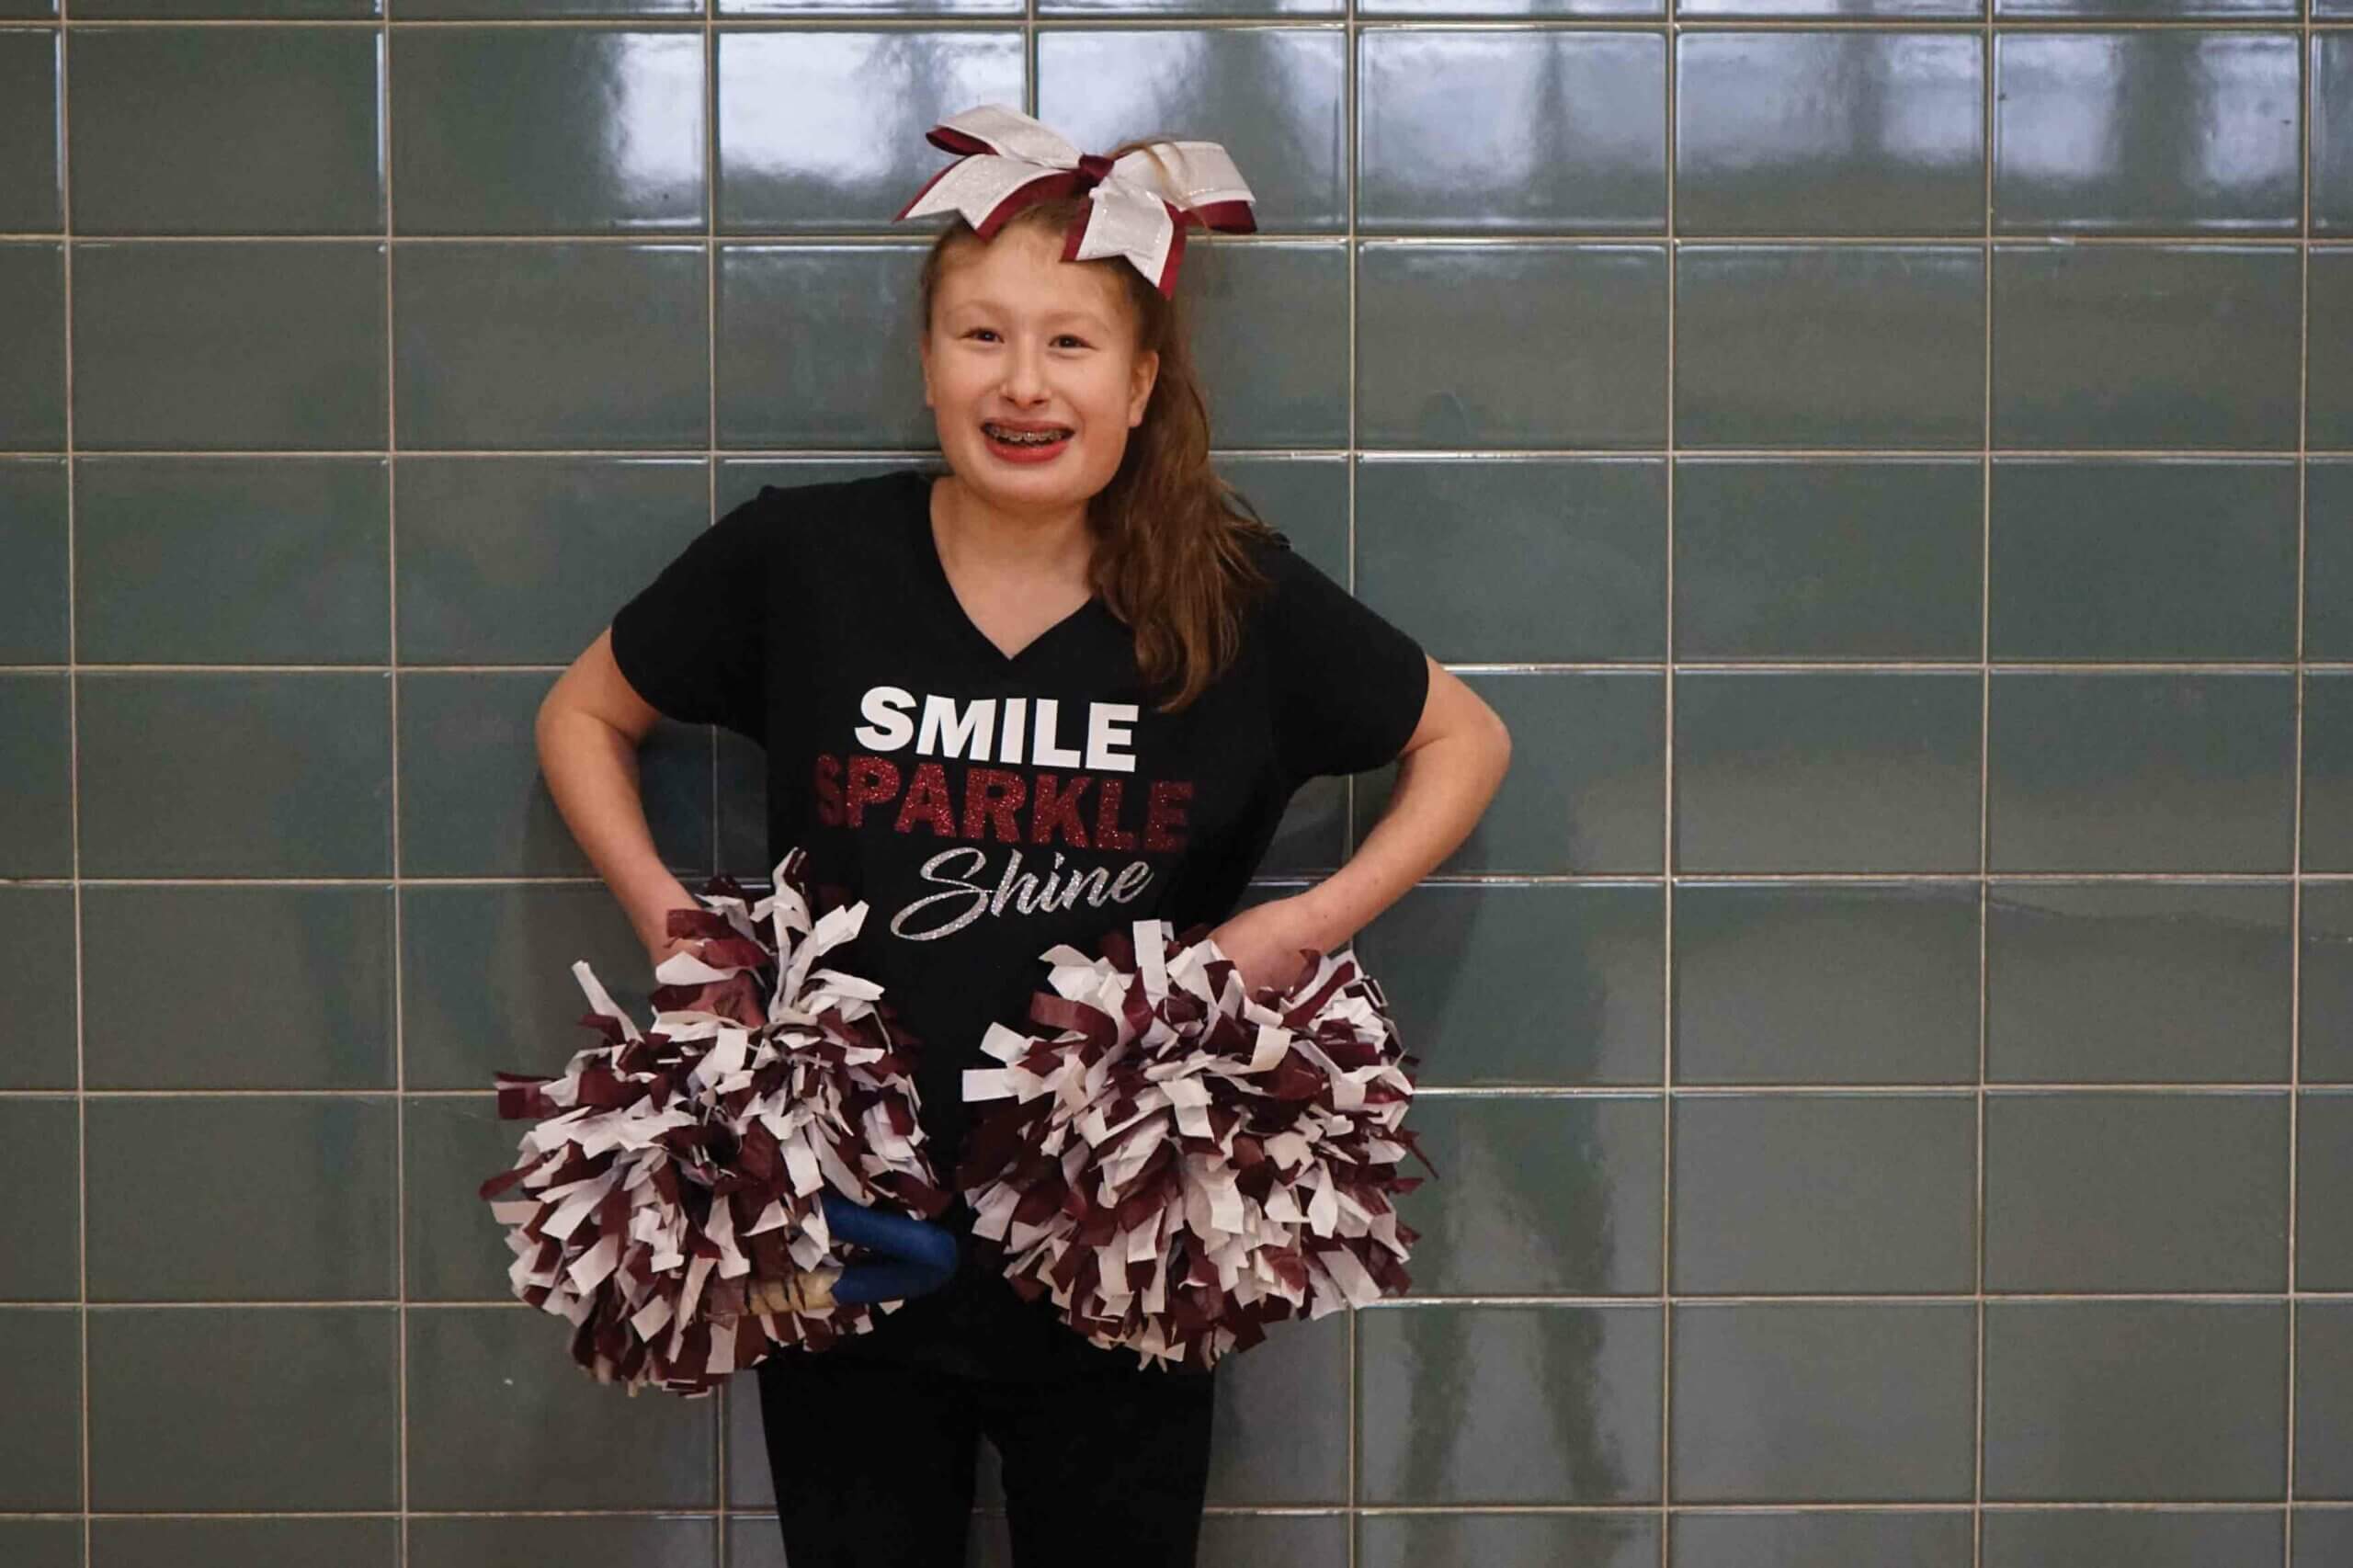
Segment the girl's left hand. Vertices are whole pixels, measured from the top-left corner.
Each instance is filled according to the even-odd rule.
[[[1235,963],[1250,994],[1268,985],[1284,992],[1303,980],[1310,971],[1301,949],[1319,949],[1313,924],[1297,895],[1267,901],[1244,909],[1208,933],[1222,953]]]

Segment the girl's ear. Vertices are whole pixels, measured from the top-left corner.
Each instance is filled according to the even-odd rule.
[[[1131,373],[1131,428],[1140,425],[1156,381],[1159,359],[1157,352],[1148,351],[1138,356]]]

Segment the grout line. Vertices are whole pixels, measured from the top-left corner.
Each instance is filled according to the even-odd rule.
[[[1681,887],[1879,885],[1902,889],[1949,883],[1976,885],[1975,872],[1946,870],[1876,870],[1840,872],[1698,871],[1675,873],[1670,880]],[[1993,881],[2024,886],[2099,884],[2287,885],[2300,874],[2284,869],[2262,873],[2241,870],[2099,871],[2007,871],[1993,873]],[[1663,873],[1625,871],[1568,872],[1453,871],[1428,877],[1415,886],[1652,886],[1668,879]],[[82,886],[110,888],[170,888],[210,886],[240,888],[382,886],[390,880],[381,876],[263,876],[248,877],[84,877]],[[400,886],[442,889],[601,886],[593,874],[544,874],[503,876],[413,876],[397,879]],[[0,877],[0,887],[69,886],[71,877]],[[1270,886],[1311,881],[1314,872],[1284,870],[1252,879],[1254,886]],[[2303,882],[2343,883],[2353,881],[2353,871],[2310,871],[2300,873]]]
[[[70,75],[67,40],[61,31],[51,63],[56,75],[57,187],[60,203],[64,424],[64,472],[66,493],[66,564],[68,745],[69,867],[72,906],[76,1193],[77,1424],[79,1430],[79,1562],[92,1562],[93,1487],[88,1258],[88,1099],[86,1096],[86,1000],[80,812],[77,526],[78,474],[74,386],[73,192],[70,122]],[[58,0],[61,28],[70,12],[70,0]]]
[[[1359,233],[1360,148],[1360,60],[1364,32],[1356,0],[1344,0],[1346,25],[1343,35],[1344,244],[1346,263],[1346,359],[1343,494],[1347,585],[1352,596],[1357,590],[1358,541],[1357,538],[1358,479],[1362,455],[1358,448],[1357,385],[1359,372],[1359,271],[1362,249]],[[1358,1435],[1363,1406],[1360,1370],[1363,1349],[1359,1313],[1352,1306],[1347,1312],[1347,1373],[1344,1415],[1346,1432],[1347,1568],[1359,1568],[1362,1484]],[[1354,855],[1357,779],[1352,774],[1342,780],[1342,864]]]
[[[1528,1101],[1544,1099],[1630,1099],[1660,1096],[1680,1099],[1790,1097],[1847,1098],[1861,1096],[1942,1098],[1979,1094],[2014,1098],[2046,1097],[2061,1095],[2155,1095],[2168,1097],[2288,1096],[2299,1086],[2287,1081],[2231,1082],[2019,1081],[1977,1085],[1971,1081],[1772,1083],[1676,1084],[1664,1089],[1654,1084],[1578,1085],[1424,1085],[1416,1088],[1416,1097]],[[310,1100],[489,1099],[495,1091],[473,1088],[398,1088],[387,1085],[358,1088],[253,1088],[182,1085],[131,1088],[85,1087],[78,1092],[85,1101],[290,1098]],[[0,1089],[0,1101],[56,1101],[78,1091],[61,1087]],[[2302,1085],[2303,1093],[2327,1092],[2338,1097],[2353,1096],[2353,1083]]]
[[[1674,1163],[1675,1041],[1677,1018],[1675,982],[1675,869],[1677,866],[1676,701],[1677,685],[1676,584],[1677,435],[1676,408],[1680,254],[1676,244],[1679,111],[1680,30],[1675,18],[1676,0],[1664,0],[1669,21],[1663,40],[1665,92],[1664,200],[1665,313],[1663,474],[1665,531],[1664,562],[1662,826],[1662,976],[1660,1306],[1659,1568],[1670,1568],[1674,1531],[1673,1499]]]
[[[1990,665],[2010,673],[2062,675],[2295,675],[2316,671],[2341,675],[2353,670],[2353,660],[2279,660],[2075,661],[1996,659]],[[1679,673],[1738,675],[1829,674],[1906,676],[1976,674],[1986,666],[1984,660],[1732,659],[1675,660],[1673,669]],[[330,674],[342,675],[387,674],[393,667],[388,664],[203,664],[86,662],[78,667],[112,676],[133,675]],[[1665,661],[1446,661],[1449,670],[1492,674],[1665,674],[1669,667]],[[402,666],[408,674],[559,675],[567,665],[526,664],[467,665],[411,663]],[[6,666],[13,673],[62,673],[65,665],[26,662]],[[1909,876],[1912,872],[1899,869],[1877,874]]]
[[[1899,248],[1918,250],[2143,248],[2222,251],[2299,251],[2307,244],[2292,230],[2239,233],[2189,228],[2133,233],[2024,229],[1994,235],[1930,231],[1910,233],[1711,233],[1671,236],[1651,229],[1556,230],[1525,229],[1492,233],[1428,231],[1397,228],[1350,231],[1264,230],[1245,234],[1219,233],[1216,244],[1246,248],[1336,248],[1350,236],[1396,249],[1535,249],[1567,245],[1644,248],[1665,244],[1680,249]],[[673,228],[625,233],[562,231],[395,234],[401,244],[426,247],[522,247],[554,244],[645,248],[701,248],[704,233]],[[372,230],[295,233],[81,233],[72,237],[76,247],[134,244],[204,246],[228,244],[348,245],[382,237]],[[892,231],[745,227],[716,237],[724,245],[767,249],[906,248],[911,237]],[[57,242],[66,237],[56,231],[0,231],[0,241]],[[2315,237],[2310,244],[2322,251],[2353,248],[2353,235]],[[1903,449],[1876,446],[1855,449],[1871,455]],[[517,449],[524,455],[547,455],[553,449]],[[1966,455],[1973,447],[1935,449]],[[793,457],[823,449],[794,449]],[[660,449],[673,455],[692,448]],[[153,455],[148,448],[127,455]],[[2166,455],[2195,449],[2165,449]]]
[[[398,1510],[396,1562],[405,1568],[411,1562],[408,1374],[408,1317],[406,1177],[404,893],[401,887],[400,703],[398,494],[400,473],[397,407],[397,349],[394,315],[395,221],[391,73],[392,50],[388,2],[379,38],[379,154],[383,181],[383,298],[388,590],[389,802],[392,883],[392,961],[394,1116],[395,1377],[396,1499]]]
[[[1346,24],[1377,31],[1654,31],[1664,25],[1701,32],[1816,31],[1970,33],[1986,26],[1986,15],[1915,17],[1889,13],[1865,17],[1750,18],[1732,14],[1667,20],[1663,15],[1498,17],[1494,13],[1434,9],[1395,20],[1358,18],[1352,10],[1283,15],[1212,9],[1184,12],[1181,20],[1188,31],[1211,23],[1217,31],[1334,30]],[[73,31],[157,28],[353,30],[388,28],[392,31],[585,30],[683,33],[702,24],[684,16],[415,19],[242,17],[238,18],[6,18],[11,28]],[[1018,17],[1009,10],[990,16],[896,16],[880,18],[868,15],[729,17],[730,31],[1009,31],[1016,27],[1048,31],[1172,30],[1168,15],[1116,17],[1076,11],[1041,19],[1032,3]],[[2082,14],[2064,17],[2002,17],[1995,18],[2005,32],[2289,32],[2304,26],[2320,32],[2353,30],[2353,17],[2308,19],[2300,13],[2267,16],[2130,19]]]
[[[1623,248],[1674,244],[1697,250],[1790,250],[1797,244],[1822,244],[1846,251],[1900,246],[1907,250],[2303,250],[2307,241],[2291,227],[2262,233],[2217,228],[2165,228],[2140,233],[2018,227],[1992,235],[1927,227],[1915,233],[1752,233],[1722,230],[1669,236],[1663,228],[1496,228],[1488,231],[1441,231],[1438,228],[1363,228],[1350,219],[1349,228],[1260,228],[1253,233],[1218,233],[1218,247],[1296,251],[1302,244],[1336,247],[1351,238],[1397,250],[1516,250],[1539,244],[1623,244]],[[565,228],[476,233],[392,233],[404,244],[454,244],[472,250],[524,244],[608,244],[686,250],[716,243],[746,250],[899,250],[930,242],[889,228],[734,228],[719,234],[707,223],[700,232],[687,228],[635,228],[628,233]],[[74,244],[340,244],[384,238],[378,227],[264,233],[86,231],[72,235]],[[63,240],[62,230],[0,228],[0,240]],[[2314,235],[2317,250],[2349,250],[2353,235]],[[1900,448],[1865,448],[1875,455]],[[817,448],[794,448],[793,458]]]
[[[2071,663],[1996,659],[1990,667],[2009,673],[2076,676],[2112,675],[2259,675],[2346,674],[2353,671],[2353,661],[2085,661]],[[1676,660],[1676,673],[1741,676],[1826,674],[1904,676],[1975,675],[1987,666],[1984,661],[1730,660]],[[108,676],[339,675],[390,674],[391,665],[84,663],[78,668]],[[1601,676],[1666,674],[1664,661],[1520,661],[1508,663],[1451,660],[1444,663],[1449,671],[1499,675],[1578,674]],[[401,667],[411,675],[557,675],[567,665],[473,665],[408,664]],[[27,662],[7,666],[11,674],[63,673],[66,665]],[[1833,872],[1789,874],[1911,876],[1913,869],[1894,868],[1872,873]]]
[[[2279,1290],[1994,1290],[1984,1299],[2016,1303],[2101,1306],[2135,1304],[2263,1306],[2296,1302],[2353,1303],[2353,1289]],[[1676,1292],[1665,1298],[1665,1305],[1700,1309],[1751,1306],[1892,1305],[1969,1306],[1979,1298],[1970,1290],[1945,1291]],[[1428,1293],[1385,1299],[1358,1312],[1415,1312],[1467,1307],[1654,1309],[1663,1304],[1657,1291],[1628,1293]],[[88,1303],[90,1311],[112,1313],[285,1310],[366,1310],[403,1305],[397,1297],[343,1298],[97,1300]],[[513,1298],[407,1300],[406,1311],[422,1312],[537,1310]],[[76,1312],[83,1304],[72,1299],[16,1301],[0,1299],[0,1309],[41,1312]],[[1655,1502],[1636,1505],[1655,1512]],[[0,1511],[0,1517],[13,1517],[16,1511]]]
[[[718,210],[721,203],[720,114],[716,32],[712,14],[716,0],[701,0],[703,152],[702,198],[705,207],[706,315],[706,496],[709,526],[719,520],[718,381],[716,343],[719,333],[717,278],[719,251]],[[714,1447],[715,1517],[713,1552],[717,1568],[729,1568],[728,1488],[728,1434],[733,1402],[741,1392],[739,1375],[722,1381],[710,1412]],[[723,869],[720,730],[714,725],[706,727],[710,763],[710,813],[712,873]],[[764,803],[758,826],[765,861],[767,822]]]
[[[1989,1058],[1989,927],[1992,900],[1990,872],[1991,520],[1993,475],[1994,273],[1998,256],[1991,244],[1995,225],[1997,104],[1995,82],[1997,52],[1994,19],[1995,0],[1986,0],[1980,47],[1982,219],[1987,246],[1981,278],[1983,328],[1980,481],[1979,800],[1977,880],[1977,1080],[1974,1096],[1972,1236],[1973,1354],[1971,1568],[1984,1568],[1987,1312],[1985,1290],[1987,1086]]]
[[[1358,461],[1372,465],[1426,463],[1482,464],[1574,460],[1636,465],[1665,460],[1663,447],[1382,447],[1358,451],[1346,447],[1291,446],[1262,448],[1211,448],[1211,457],[1256,460]],[[1694,465],[1833,460],[1862,466],[1961,465],[1977,460],[1980,448],[1919,448],[1756,447],[1713,444],[1677,451],[1677,460]],[[2007,463],[2105,462],[2122,467],[2140,461],[2267,464],[2285,468],[2300,460],[2297,448],[1996,448],[1993,456]],[[640,463],[666,460],[682,466],[699,460],[701,449],[607,447],[603,448],[412,449],[403,455],[410,460],[549,461],[564,459],[625,459]],[[81,457],[97,461],[372,459],[391,455],[380,449],[84,449]],[[909,448],[721,448],[727,460],[864,465],[936,456]],[[57,460],[57,449],[0,449],[0,460]],[[2353,462],[2353,449],[2313,448],[2304,455],[2328,462]],[[26,235],[21,243],[60,243],[61,235]],[[420,243],[404,235],[396,242],[405,249]],[[2318,250],[2353,250],[2347,244]],[[1233,243],[1220,234],[1218,247]],[[1562,249],[1582,242],[1558,242]]]
[[[2299,58],[2298,110],[2302,205],[2301,211],[2297,499],[2297,554],[2294,650],[2298,666],[2295,687],[2291,821],[2290,948],[2290,1093],[2288,1097],[2286,1257],[2286,1325],[2283,1568],[2294,1568],[2295,1553],[2298,1341],[2299,1315],[2297,1303],[2301,1076],[2302,1038],[2302,856],[2305,716],[2308,679],[2303,671],[2306,643],[2309,442],[2312,199],[2312,120],[2314,105],[2311,12],[2315,0],[2304,0]]]

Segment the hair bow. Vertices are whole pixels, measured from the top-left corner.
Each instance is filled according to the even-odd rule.
[[[959,211],[983,239],[992,237],[1016,210],[1035,201],[1087,192],[1091,210],[1069,230],[1063,260],[1126,256],[1165,298],[1172,294],[1188,222],[1223,232],[1256,233],[1252,194],[1221,144],[1201,141],[1158,141],[1113,159],[1080,151],[1044,123],[1003,104],[989,104],[964,110],[932,127],[926,138],[936,146],[963,155],[933,176],[894,222],[949,210]]]

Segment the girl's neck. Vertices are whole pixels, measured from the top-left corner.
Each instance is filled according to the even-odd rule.
[[[1059,517],[1006,512],[994,506],[951,473],[936,480],[929,504],[935,540],[944,563],[952,571],[969,571],[992,579],[1086,585],[1094,551],[1084,505]]]

